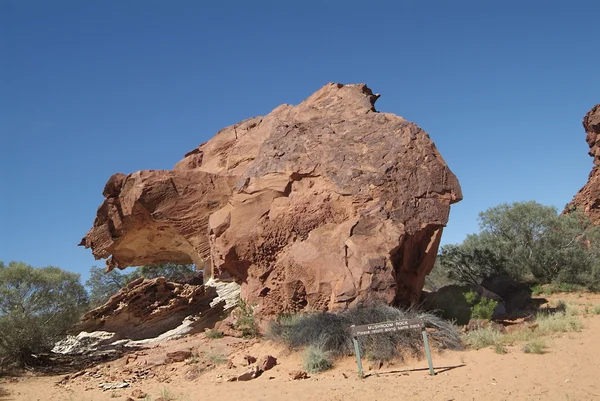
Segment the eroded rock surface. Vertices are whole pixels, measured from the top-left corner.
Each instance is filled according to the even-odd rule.
[[[363,301],[379,300],[390,303],[408,303],[418,300],[426,276],[433,267],[443,228],[447,221],[451,204],[462,199],[459,183],[427,134],[416,125],[392,114],[376,112],[374,105],[377,98],[365,85],[328,84],[297,106],[281,105],[264,117],[255,117],[219,131],[215,137],[187,154],[171,171],[142,171],[127,176],[120,174],[112,176],[104,189],[105,200],[89,233],[83,238],[81,245],[91,248],[96,258],[108,258],[108,269],[164,262],[193,263],[205,267],[205,278],[231,278],[242,285],[242,296],[257,312],[267,315],[304,309],[335,310]]]
[[[590,148],[589,155],[594,158],[594,166],[589,175],[588,180],[584,187],[576,194],[572,202],[568,204],[565,211],[571,210],[575,208],[581,210],[592,219],[595,224],[600,224],[600,103],[589,111],[584,118],[582,123],[587,135],[586,140]]]
[[[196,320],[185,327],[190,329],[184,333],[189,334],[194,323],[198,321],[200,317],[204,318],[204,326],[199,322],[194,328],[198,331],[211,324],[210,318],[217,318],[220,311],[224,311],[224,302],[218,307],[211,304],[217,296],[215,288],[198,285],[180,284],[166,281],[163,277],[152,279],[139,278],[133,281],[113,295],[105,304],[86,313],[77,328],[81,331],[88,332],[94,332],[101,331],[113,334],[110,340],[124,339],[137,340],[152,339],[181,327],[186,318]]]

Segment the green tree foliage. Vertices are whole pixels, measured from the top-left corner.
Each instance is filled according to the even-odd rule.
[[[103,269],[96,266],[93,266],[90,270],[90,277],[85,284],[89,289],[90,299],[90,307],[95,308],[105,303],[110,297],[127,284],[128,280],[127,275],[122,274],[119,270],[115,269],[107,273]]]
[[[459,282],[474,284],[489,276],[500,273],[506,273],[519,281],[534,280],[540,283],[561,282],[577,284],[593,287],[600,285],[600,227],[594,226],[588,218],[576,210],[566,215],[558,215],[556,208],[547,206],[532,201],[498,205],[479,214],[480,233],[471,235],[460,245],[447,245],[442,247],[438,256],[437,267],[450,277]]]
[[[127,277],[128,282],[141,277],[152,279],[153,278],[164,277],[173,282],[182,283],[186,282],[194,278],[198,273],[192,264],[186,264],[165,263],[157,265],[141,266],[132,271]]]
[[[159,265],[138,267],[129,273],[125,273],[117,269],[115,269],[107,273],[101,268],[94,266],[90,269],[90,277],[85,283],[90,291],[90,304],[92,308],[98,307],[106,302],[112,295],[132,281],[141,277],[151,279],[164,276],[167,280],[181,283],[189,281],[198,275],[193,265],[187,264],[164,263]]]
[[[78,320],[87,307],[87,295],[79,280],[79,275],[62,270],[57,267],[36,268],[20,262],[10,262],[7,266],[0,262],[0,355],[20,364],[31,363],[33,354],[50,350],[56,341],[60,339]]]

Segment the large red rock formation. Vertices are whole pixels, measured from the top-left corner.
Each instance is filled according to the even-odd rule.
[[[205,277],[232,278],[242,285],[242,296],[262,314],[309,309],[328,310],[341,309],[355,303],[377,299],[390,303],[409,303],[418,299],[426,276],[433,267],[443,228],[447,221],[451,204],[462,199],[459,183],[442,158],[428,135],[417,126],[393,114],[376,112],[374,105],[377,98],[365,85],[328,84],[297,106],[281,105],[264,117],[255,117],[219,131],[212,139],[190,152],[170,171],[142,171],[127,176],[120,174],[111,177],[104,190],[105,200],[99,210],[93,227],[80,244],[90,248],[96,258],[108,258],[108,268],[165,262],[194,263],[205,267]]]
[[[565,210],[566,212],[576,208],[582,211],[591,218],[594,223],[600,224],[600,103],[589,111],[584,118],[582,123],[587,135],[586,140],[590,148],[589,155],[594,158],[594,166],[589,175],[588,180],[584,187],[577,193],[571,203],[568,204]]]

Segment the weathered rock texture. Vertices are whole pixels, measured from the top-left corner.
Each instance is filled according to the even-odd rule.
[[[590,149],[589,153],[594,159],[594,166],[588,177],[588,181],[584,187],[576,194],[572,202],[567,205],[566,212],[575,208],[581,210],[592,219],[595,224],[600,224],[600,103],[591,109],[586,115],[583,120],[583,126],[587,134],[586,139]]]
[[[205,277],[232,278],[242,285],[242,296],[263,315],[303,309],[336,310],[359,302],[377,299],[390,303],[408,303],[418,300],[426,276],[433,267],[443,228],[447,221],[451,204],[462,199],[459,183],[442,158],[428,135],[414,124],[392,114],[375,112],[374,104],[377,98],[365,85],[328,84],[297,106],[281,105],[264,117],[255,117],[219,131],[215,137],[187,154],[171,171],[142,171],[126,176],[119,173],[110,178],[104,190],[105,200],[89,233],[80,244],[91,249],[96,258],[108,258],[108,269],[170,261],[205,266]]]
[[[180,284],[166,281],[163,277],[154,279],[146,279],[140,278],[133,281],[113,295],[105,304],[85,314],[77,328],[79,331],[90,332],[102,331],[112,333],[111,341],[123,338],[134,340],[150,339],[181,326],[185,318],[192,315],[198,315],[206,318],[204,322],[205,326],[215,322],[210,320],[219,314],[219,309],[211,307],[211,303],[216,296],[215,288],[201,285]],[[220,310],[224,310],[222,304]]]

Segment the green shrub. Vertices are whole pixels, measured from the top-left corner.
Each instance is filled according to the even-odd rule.
[[[314,345],[309,345],[304,354],[304,368],[307,372],[312,373],[317,373],[322,372],[328,370],[332,367],[332,363],[328,356],[328,353],[321,348]]]
[[[234,329],[241,331],[244,338],[254,338],[260,336],[260,331],[257,323],[254,317],[253,312],[253,308],[240,298],[238,298],[237,305],[237,309],[233,313],[236,320],[234,324]]]
[[[494,312],[498,304],[496,300],[485,298],[487,297],[480,297],[475,291],[470,291],[464,294],[466,302],[471,306],[471,317],[474,319],[478,319],[491,320],[494,314]]]
[[[534,296],[538,296],[544,293],[544,288],[539,284],[535,284],[535,285],[531,287],[532,295]]]
[[[600,305],[594,305],[593,309],[592,310],[593,314],[598,315],[600,315]]]
[[[507,352],[506,348],[501,344],[496,344],[495,343],[494,348],[495,353],[500,354],[506,354]]]

